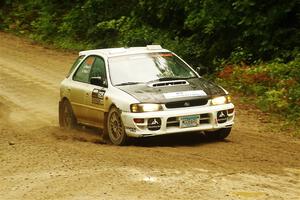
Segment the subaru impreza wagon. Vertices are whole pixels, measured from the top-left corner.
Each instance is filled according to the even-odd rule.
[[[78,124],[101,128],[114,145],[124,145],[130,137],[144,137],[187,132],[201,132],[217,139],[224,139],[229,135],[234,121],[235,110],[228,92],[221,87],[203,78],[183,60],[174,53],[163,48],[159,45],[150,45],[143,47],[99,49],[80,52],[78,57],[66,77],[61,83],[59,107],[59,121],[61,127],[72,128]]]

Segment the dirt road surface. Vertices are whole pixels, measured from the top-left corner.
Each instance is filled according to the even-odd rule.
[[[8,34],[0,32],[0,188],[0,200],[37,199],[84,200],[97,199],[129,200],[142,199],[149,200],[160,199],[164,200],[187,199],[229,199],[265,199],[300,200],[300,143],[298,139],[270,128],[269,123],[264,123],[259,119],[264,118],[262,114],[250,107],[238,105],[236,123],[230,137],[224,141],[218,142],[207,141],[201,134],[186,134],[136,140],[130,145],[125,147],[118,147],[103,143],[100,136],[99,131],[85,128],[73,131],[62,130],[58,127],[57,112],[57,106],[59,98],[59,84],[77,55],[45,48]]]

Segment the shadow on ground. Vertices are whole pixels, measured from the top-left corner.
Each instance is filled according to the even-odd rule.
[[[167,147],[188,146],[197,146],[206,144],[210,143],[223,142],[232,142],[227,139],[218,141],[210,138],[200,132],[192,132],[190,133],[184,133],[164,135],[151,137],[139,138],[130,138],[127,146],[148,147]],[[82,142],[89,142],[97,144],[101,144],[112,145],[107,138],[103,137],[103,133],[100,129],[82,126],[80,126],[74,130],[68,130],[62,129],[58,127],[52,127],[51,133],[56,139],[61,140],[70,140]]]
[[[150,147],[157,147],[155,146],[164,147],[168,147],[187,146],[195,146],[204,145],[209,143],[224,142],[230,142],[230,140],[222,140],[218,141],[208,137],[208,136],[203,134],[200,132],[193,132],[191,133],[186,133],[174,134],[158,136],[153,137],[141,138],[132,138],[130,144],[135,146]]]

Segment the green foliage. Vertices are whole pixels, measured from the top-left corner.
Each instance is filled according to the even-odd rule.
[[[271,0],[267,1],[249,0],[156,0],[68,0],[61,1],[57,0],[48,1],[44,0],[1,0],[0,5],[0,30],[4,30],[27,35],[35,40],[52,44],[59,47],[79,50],[97,48],[128,46],[143,46],[149,44],[160,44],[164,47],[175,52],[195,67],[206,66],[203,70],[209,73],[219,70],[219,76],[235,89],[249,95],[256,96],[257,104],[264,110],[280,113],[294,119],[299,118],[300,108],[300,69],[299,54],[300,38],[299,24],[300,26],[298,0]]]
[[[300,59],[296,57],[296,59],[285,64],[281,62],[274,62],[266,64],[260,64],[256,66],[250,66],[228,65],[221,70],[218,75],[220,79],[226,82],[228,86],[232,87],[237,90],[248,95],[255,96],[257,105],[263,110],[278,113],[294,120],[300,120]]]
[[[299,18],[297,10],[297,0],[286,1],[282,0],[259,1],[255,0],[231,0],[227,1],[215,0],[191,0],[187,1],[181,0],[121,0],[83,0],[50,1],[40,0],[2,0],[0,4],[0,29],[12,31],[23,34],[29,34],[33,39],[71,48],[87,47],[94,48],[99,48],[123,46],[136,46],[154,43],[158,43],[174,51],[185,58],[191,64],[196,67],[202,64],[208,66],[207,71],[212,73],[221,61],[227,60],[237,64],[241,62],[249,64],[280,58],[284,62],[292,61],[299,53]]]

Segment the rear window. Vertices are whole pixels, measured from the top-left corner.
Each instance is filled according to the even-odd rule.
[[[84,57],[84,55],[80,55],[82,56],[79,56],[73,64],[68,73],[66,77],[68,78],[75,68],[82,60]]]

